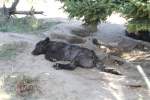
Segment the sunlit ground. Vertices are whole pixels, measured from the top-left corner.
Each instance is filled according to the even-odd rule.
[[[5,92],[3,88],[4,84],[4,78],[3,74],[0,78],[0,100],[10,100],[11,96],[11,95]]]

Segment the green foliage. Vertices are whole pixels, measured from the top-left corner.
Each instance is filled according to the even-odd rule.
[[[150,18],[150,2],[147,1],[149,0],[129,0],[125,2],[122,4],[121,10],[123,14],[124,14],[127,19],[132,18],[137,19],[146,18]]]
[[[39,24],[38,20],[33,17],[26,17],[22,18],[12,18],[8,20],[3,21],[2,19],[2,21],[4,22],[0,23],[0,31],[7,32],[11,31],[12,32],[21,32],[25,31],[26,32],[33,31],[37,29],[38,29],[39,25]]]
[[[52,26],[57,24],[61,22],[57,22],[47,21],[47,22],[41,19],[36,19],[35,17],[29,16],[30,17],[16,18],[12,18],[8,20],[2,19],[2,16],[0,19],[0,31],[5,32],[17,32],[21,33],[24,32],[22,33],[29,32],[36,32],[44,30],[42,31],[46,30],[45,31],[52,27]]]
[[[127,27],[128,32],[132,32],[130,33],[141,31],[141,30],[144,31],[150,31],[150,22],[149,24],[150,20],[150,19],[148,20],[143,20],[145,19],[141,20],[135,20],[134,22],[134,18],[133,20],[129,21]]]
[[[111,15],[113,10],[114,10],[115,6],[112,2],[112,0],[58,0],[64,3],[63,9],[65,9],[63,10],[69,13],[69,17],[72,18],[84,19],[83,20],[83,22],[86,24],[98,24],[100,22],[105,21],[108,15]]]
[[[142,30],[143,30],[147,31],[146,30],[150,31],[150,1],[148,0],[117,0],[115,1],[119,1],[120,5],[119,6],[120,9],[119,9],[121,13],[125,16],[125,18],[129,21],[127,27],[128,31],[135,32]]]

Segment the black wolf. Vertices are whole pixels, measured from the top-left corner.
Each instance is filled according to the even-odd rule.
[[[53,67],[56,69],[60,69],[73,70],[77,67],[88,68],[98,67],[96,68],[103,70],[105,69],[102,62],[99,60],[94,51],[89,49],[85,48],[79,46],[66,43],[62,42],[52,41],[48,38],[45,38],[47,39],[41,41],[37,43],[35,48],[32,52],[33,55],[37,55],[44,54],[46,59],[53,62],[60,61],[69,61],[69,63],[68,64],[64,64],[56,63]]]

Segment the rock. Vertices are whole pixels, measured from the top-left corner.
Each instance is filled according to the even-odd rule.
[[[62,23],[57,25],[53,27],[52,28],[50,33],[48,32],[44,34],[47,36],[52,40],[56,40],[66,42],[73,44],[79,44],[87,42],[85,41],[87,40],[83,38],[89,36],[89,33],[86,31],[81,27],[81,23],[77,22],[79,23],[70,24],[72,23]]]

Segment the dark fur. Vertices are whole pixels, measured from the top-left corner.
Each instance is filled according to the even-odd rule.
[[[148,31],[140,31],[136,33],[130,33],[127,31],[125,31],[126,35],[127,36],[138,40],[142,40],[145,41],[150,42],[150,32]]]
[[[74,70],[77,66],[85,68],[90,68],[97,67],[103,69],[103,67],[101,63],[99,62],[97,57],[94,51],[93,50],[89,50],[89,49],[74,45],[69,44],[62,42],[50,41],[49,38],[45,38],[47,39],[41,41],[37,43],[35,48],[32,52],[33,55],[37,55],[44,54],[46,59],[53,62],[58,61],[68,61],[71,63],[65,64],[61,64],[57,63],[57,64],[53,66],[56,69],[63,69]]]

